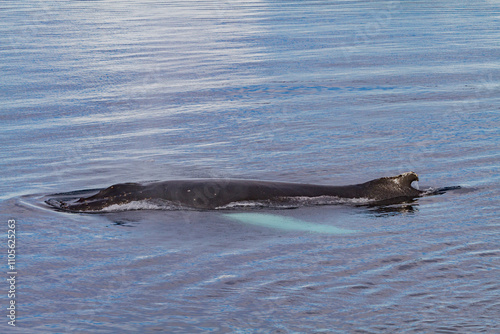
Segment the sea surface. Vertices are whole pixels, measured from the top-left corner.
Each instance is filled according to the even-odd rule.
[[[15,269],[15,297],[9,297],[10,283],[5,279],[0,286],[0,333],[500,333],[500,1],[232,1],[193,1],[123,0],[79,1],[3,0],[0,5],[0,211],[3,278]],[[420,189],[462,186],[441,195],[423,197],[404,205],[377,207],[347,203],[340,205],[300,205],[294,209],[251,207],[209,211],[163,210],[118,210],[96,214],[78,214],[55,211],[43,201],[53,193],[108,187],[115,183],[196,178],[236,178],[340,185],[357,183],[410,171],[418,172]],[[8,324],[10,301],[15,301],[15,327]],[[8,230],[15,229],[15,248],[8,248]],[[8,249],[15,249],[13,268],[8,267]]]

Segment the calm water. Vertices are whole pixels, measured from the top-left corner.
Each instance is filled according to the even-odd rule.
[[[16,219],[16,282],[17,328],[7,325],[8,283],[2,284],[0,331],[26,333],[126,333],[149,332],[188,333],[415,333],[499,333],[500,201],[500,3],[496,1],[168,1],[2,1],[0,8],[0,149],[1,166],[0,213],[4,228],[3,266],[7,277],[7,220]],[[294,210],[236,210],[208,212],[143,210],[90,215],[55,212],[42,202],[51,193],[109,186],[113,183],[199,177],[229,177],[330,184],[352,184],[412,170],[420,174],[420,188],[462,185],[462,189],[394,208],[371,208],[348,205],[302,207]]]

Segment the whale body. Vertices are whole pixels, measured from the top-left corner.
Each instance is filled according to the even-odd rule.
[[[384,177],[359,184],[339,186],[249,180],[227,179],[209,179],[175,180],[143,184],[137,183],[125,183],[113,185],[90,196],[78,198],[48,199],[47,203],[61,210],[76,212],[98,212],[109,206],[125,204],[135,201],[152,200],[162,200],[171,202],[182,207],[206,210],[216,209],[232,203],[251,201],[284,201],[295,198],[311,198],[323,196],[351,199],[360,198],[375,202],[399,199],[403,200],[418,197],[424,192],[411,187],[412,182],[418,181],[418,175],[412,171],[392,177]]]

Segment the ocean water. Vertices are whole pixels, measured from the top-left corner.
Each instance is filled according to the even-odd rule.
[[[17,1],[5,0],[0,4],[0,214],[3,228],[2,267],[8,279],[8,220],[15,220],[15,298],[8,297],[9,282],[0,285],[1,333],[208,333],[499,333],[500,217],[500,1],[157,1]],[[53,210],[43,202],[52,193],[105,187],[117,183],[204,177],[237,178],[342,185],[357,183],[409,171],[418,172],[420,189],[456,186],[463,188],[394,207],[370,207],[353,204],[321,206],[305,205],[295,209],[245,208],[213,211],[153,210],[116,211],[99,214],[73,214]],[[8,324],[10,301],[15,300],[15,327]]]

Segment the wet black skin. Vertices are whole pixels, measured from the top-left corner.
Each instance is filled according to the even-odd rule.
[[[385,201],[395,199],[408,199],[417,197],[421,195],[421,191],[411,187],[412,181],[418,181],[418,176],[413,171],[396,176],[380,178],[360,184],[341,186],[333,186],[265,181],[222,179],[209,179],[177,180],[145,184],[131,183],[117,184],[104,189],[89,197],[84,197],[71,201],[57,201],[57,206],[49,199],[48,203],[63,210],[80,212],[97,211],[114,204],[124,204],[133,201],[156,199],[167,200],[182,206],[199,209],[214,209],[233,202],[271,200],[278,200],[296,197],[336,196],[342,198],[365,198],[375,201]]]

